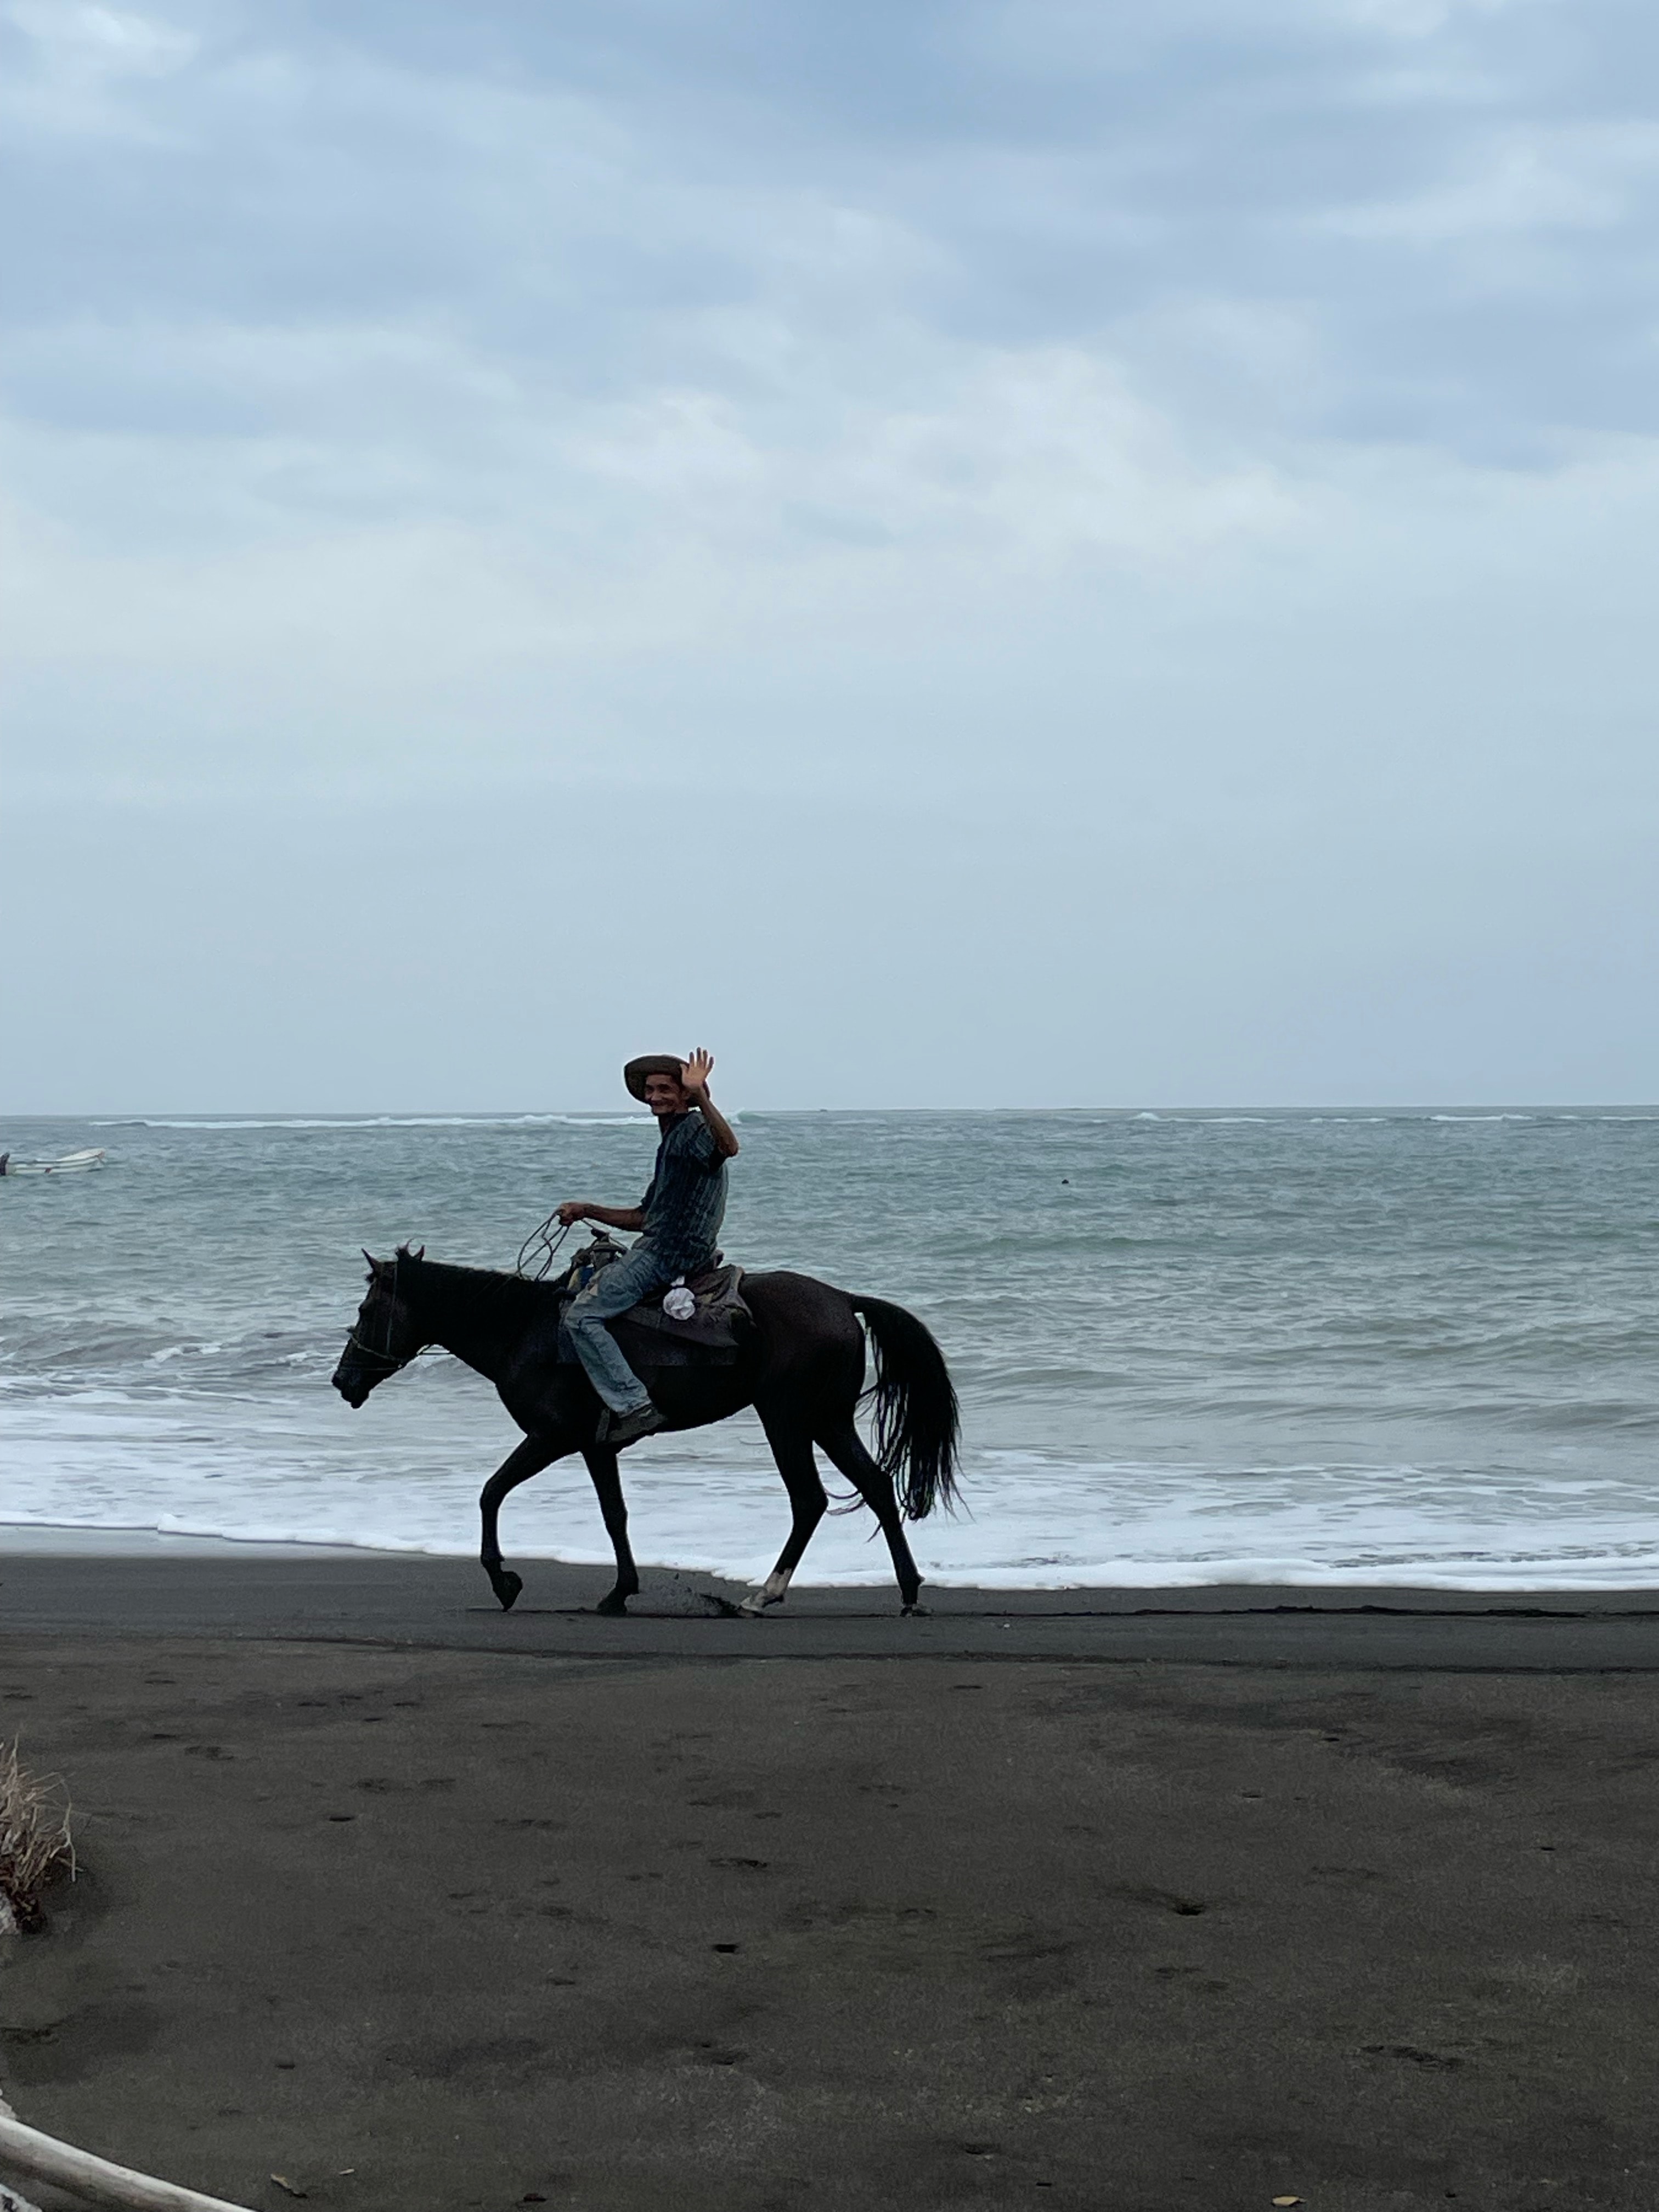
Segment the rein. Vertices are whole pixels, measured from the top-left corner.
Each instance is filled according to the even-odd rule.
[[[521,1277],[527,1277],[526,1260],[537,1245],[541,1248],[540,1261],[528,1279],[538,1281],[544,1280],[550,1270],[559,1249],[575,1224],[567,1224],[555,1237],[549,1234],[558,1214],[556,1208],[525,1240],[519,1251],[514,1271]]]
[[[399,1302],[401,1256],[394,1257],[392,1279],[385,1325],[386,1343],[378,1346],[366,1341],[356,1327],[349,1331],[347,1343],[362,1357],[376,1363],[380,1371],[371,1379],[377,1382],[404,1370],[428,1352],[442,1348],[431,1343],[419,1345],[401,1358],[392,1353],[390,1347]],[[552,1267],[556,1255],[575,1224],[566,1224],[556,1237],[550,1234],[557,1212],[549,1216],[521,1246],[514,1273],[521,1279],[544,1281]],[[526,1261],[538,1244],[541,1247],[540,1263],[527,1268]]]

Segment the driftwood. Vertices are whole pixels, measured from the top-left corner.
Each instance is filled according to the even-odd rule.
[[[39,2212],[39,2208],[0,2182],[0,2212]],[[3,2094],[0,2090],[0,2122],[14,2120],[15,2117]]]
[[[16,2120],[0,2104],[0,2168],[33,2181],[48,2182],[94,2205],[115,2208],[115,2212],[250,2212],[248,2209],[145,2175],[64,2143]],[[0,2203],[11,2193],[0,2187]]]

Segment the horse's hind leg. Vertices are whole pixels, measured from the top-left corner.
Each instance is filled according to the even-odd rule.
[[[761,1411],[761,1419],[789,1496],[793,1516],[791,1531],[773,1571],[761,1589],[743,1604],[742,1612],[757,1617],[767,1607],[783,1602],[795,1570],[828,1505],[815,1459],[811,1437],[807,1430],[793,1419]]]
[[[628,1536],[628,1513],[620,1480],[617,1452],[596,1446],[583,1448],[583,1456],[596,1491],[605,1526],[611,1540],[616,1559],[617,1581],[595,1609],[603,1615],[625,1614],[628,1600],[639,1592],[639,1577]]]
[[[530,1436],[520,1444],[487,1482],[480,1496],[482,1523],[481,1561],[503,1611],[510,1609],[522,1591],[522,1580],[516,1573],[503,1567],[498,1531],[501,1503],[515,1487],[535,1475],[570,1448],[568,1443],[544,1437]]]
[[[917,1601],[921,1580],[906,1538],[892,1481],[867,1451],[850,1416],[820,1425],[817,1440],[836,1468],[856,1486],[865,1500],[876,1515],[889,1547],[901,1595],[902,1611],[908,1614],[924,1611]]]

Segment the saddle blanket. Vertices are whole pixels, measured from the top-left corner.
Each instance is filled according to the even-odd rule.
[[[667,1286],[607,1323],[631,1366],[728,1364],[736,1360],[743,1336],[753,1325],[752,1314],[742,1295],[743,1268],[726,1263],[718,1253],[712,1267],[685,1279],[695,1303],[695,1311],[682,1320],[663,1311]],[[598,1237],[577,1256],[557,1286],[562,1295],[570,1297],[592,1279],[594,1273],[623,1256],[623,1249],[607,1237]],[[558,1358],[566,1364],[575,1358],[562,1334]]]

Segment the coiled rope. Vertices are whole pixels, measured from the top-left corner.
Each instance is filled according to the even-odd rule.
[[[556,1237],[550,1233],[559,1216],[556,1208],[525,1240],[520,1249],[514,1269],[520,1276],[539,1281],[544,1279],[551,1269],[557,1252],[574,1224],[565,1224]],[[531,1267],[526,1263],[538,1247],[540,1254],[539,1264]]]

